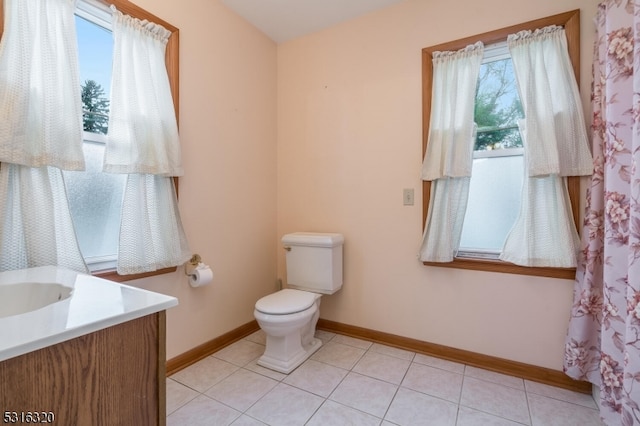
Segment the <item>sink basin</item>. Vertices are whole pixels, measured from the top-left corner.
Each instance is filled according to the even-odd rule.
[[[63,267],[47,265],[19,270],[0,271],[0,365],[6,360],[46,348],[80,337],[103,331],[111,327],[140,319],[163,311],[178,304],[178,300],[173,297],[118,283],[68,269]],[[2,408],[2,390],[0,390],[0,409]],[[0,389],[4,383],[0,376]]]
[[[44,283],[27,282],[11,284],[0,285],[0,318],[27,313],[39,309],[67,298],[72,294],[72,288],[56,283]]]

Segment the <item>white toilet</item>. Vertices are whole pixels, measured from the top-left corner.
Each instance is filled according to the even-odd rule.
[[[322,342],[314,337],[316,324],[319,317],[320,298],[322,294],[333,294],[342,287],[342,249],[344,238],[340,233],[311,233],[300,232],[283,235],[282,241],[286,252],[287,288],[259,299],[255,305],[254,316],[267,337],[265,354],[258,360],[258,365],[287,374],[292,371],[320,348]]]

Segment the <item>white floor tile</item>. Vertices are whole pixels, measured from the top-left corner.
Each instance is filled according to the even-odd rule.
[[[456,403],[459,403],[463,380],[463,376],[459,374],[415,363],[413,363],[410,367],[401,385],[407,388]]]
[[[371,415],[337,403],[333,401],[326,400],[305,426],[313,426],[345,425],[354,426],[376,426],[380,424],[381,419]]]
[[[213,354],[212,356],[242,367],[263,354],[265,350],[265,346],[257,343],[246,340],[240,340],[232,344]]]
[[[349,370],[353,368],[353,367],[366,351],[363,349],[335,342],[333,340],[324,345],[315,353],[310,357],[312,359],[332,365],[341,368]]]
[[[367,376],[375,378],[394,384],[399,385],[402,381],[410,365],[410,361],[375,352],[369,351],[362,357],[354,367],[353,371]]]
[[[259,330],[244,338],[247,340],[258,344],[265,345],[266,345],[266,335],[264,331],[263,330]]]
[[[529,394],[528,399],[531,410],[532,426],[599,426],[603,425],[597,410],[574,404],[534,394]]]
[[[186,425],[193,426],[208,426],[212,425],[221,426],[229,425],[242,414],[235,410],[205,396],[201,395],[177,410],[167,417],[167,426],[182,426]]]
[[[420,425],[437,426],[455,426],[456,422],[457,404],[404,388],[400,388],[397,393],[384,419],[402,426],[416,426]]]
[[[474,367],[470,366],[467,366],[464,371],[464,375],[478,379],[506,386],[521,390],[525,390],[523,379]]]
[[[464,364],[459,363],[434,357],[426,355],[420,354],[416,354],[413,360],[413,362],[433,367],[452,372],[460,374],[464,374],[465,366]]]
[[[382,418],[386,412],[397,390],[397,386],[375,379],[355,373],[351,372],[347,376],[331,395],[329,399],[342,404],[373,415],[377,417]]]
[[[251,417],[246,415],[242,415],[236,420],[231,424],[234,426],[264,426],[265,424]]]
[[[370,351],[387,355],[406,360],[412,361],[416,354],[410,351],[398,348],[388,346],[376,343],[375,343],[370,347]]]
[[[335,333],[330,332],[322,330],[316,330],[315,335],[316,338],[320,339],[323,343],[324,344],[333,339],[336,335]]]
[[[200,393],[186,386],[171,379],[166,379],[166,409],[167,415],[172,413],[196,397],[200,395]]]
[[[172,375],[171,378],[199,392],[204,392],[221,380],[225,378],[237,370],[237,366],[222,360],[212,357],[208,357]]]
[[[348,373],[348,370],[341,369],[328,364],[309,359],[284,379],[284,383],[315,394],[324,398],[328,397]]]
[[[526,395],[524,391],[502,385],[481,380],[466,376],[464,380],[460,405],[475,409],[520,423],[531,425]]]
[[[340,335],[336,335],[332,340],[333,342],[340,343],[355,347],[366,350],[372,346],[372,342],[348,336]]]
[[[521,426],[522,424],[486,413],[466,407],[461,406],[458,411],[458,418],[456,426]]]
[[[246,410],[277,385],[278,381],[269,378],[244,369],[240,369],[228,377],[216,384],[204,394],[231,407],[242,412]]]
[[[264,352],[266,337],[260,330],[167,378],[167,425],[233,425],[237,426],[338,425],[364,425],[401,426],[405,425],[464,426],[488,425],[503,426],[525,425],[540,426],[602,426],[596,404],[591,396],[513,377],[409,351],[319,330],[315,335],[325,343],[313,356],[288,375],[257,365],[257,361]]]
[[[276,426],[294,426],[303,425],[311,417],[324,401],[324,399],[310,393],[282,383],[279,383],[273,390],[266,395],[248,410],[246,414],[267,424]]]
[[[591,394],[585,394],[572,391],[551,386],[526,380],[525,381],[525,385],[527,393],[530,393],[548,397],[563,401],[581,405],[593,409],[597,409],[597,406]]]
[[[283,373],[263,367],[257,364],[257,362],[260,357],[257,357],[246,365],[245,364],[244,368],[262,375],[278,381],[281,381],[288,376]]]

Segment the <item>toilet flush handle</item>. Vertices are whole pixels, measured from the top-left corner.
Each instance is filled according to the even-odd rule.
[[[291,247],[289,246],[284,246],[284,249],[287,251],[291,251]]]

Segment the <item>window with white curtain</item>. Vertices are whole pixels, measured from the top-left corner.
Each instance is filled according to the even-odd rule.
[[[499,260],[500,252],[511,229],[519,215],[525,169],[521,136],[523,130],[517,126],[523,117],[522,106],[515,107],[519,96],[507,44],[507,35],[527,30],[532,31],[552,25],[562,26],[567,34],[567,48],[576,78],[579,82],[579,9],[510,27],[423,49],[423,156],[427,154],[430,120],[432,116],[434,73],[434,52],[457,51],[478,42],[485,46],[484,57],[476,93],[476,108],[482,95],[491,95],[491,87],[505,90],[500,103],[505,120],[488,125],[478,124],[473,159],[464,223],[459,244],[452,261],[433,261],[423,258],[427,247],[447,246],[439,235],[428,245],[426,236],[430,222],[429,215],[430,207],[442,200],[435,180],[423,182],[423,220],[425,224],[425,240],[421,249],[421,259],[428,265],[565,278],[573,278],[576,269],[570,268],[522,266]],[[571,203],[570,208],[573,221],[577,223],[580,188],[579,177],[570,176],[565,180]],[[513,80],[500,88],[501,80]]]
[[[77,173],[68,181],[70,204],[80,246],[86,262],[92,272],[113,280],[122,280],[136,278],[138,273],[129,271],[123,276],[114,271],[118,265],[118,257],[122,252],[122,214],[126,190],[127,174],[104,172],[109,112],[112,105],[111,92],[111,75],[114,44],[113,33],[113,6],[130,17],[149,22],[148,26],[157,24],[176,37],[170,36],[166,45],[166,57],[163,63],[166,67],[169,87],[174,98],[162,99],[173,103],[176,119],[178,115],[178,53],[177,28],[131,3],[123,0],[79,0],[76,11],[80,70],[83,95],[87,93],[88,80],[94,81],[102,89],[97,96],[101,101],[83,99],[84,147],[87,171]],[[159,269],[142,269],[140,273],[147,275],[173,270],[159,265]],[[165,212],[164,207],[160,217],[173,218],[175,213],[169,209]],[[178,188],[178,178],[172,178],[176,193]],[[178,218],[173,227],[182,228]]]
[[[84,129],[83,146],[86,167],[86,171],[65,171],[64,175],[67,188],[70,208],[80,248],[87,265],[92,272],[111,270],[116,267],[123,192],[127,176],[102,172],[102,168],[105,149],[109,107],[113,46],[113,37],[111,31],[111,13],[105,3],[88,0],[80,0],[77,5],[75,20],[78,43],[78,57],[83,108],[83,125]]]
[[[110,279],[120,281],[135,278],[139,275],[118,275],[115,271],[117,262],[122,206],[127,175],[103,172],[103,166],[109,118],[113,48],[112,19],[111,4],[133,17],[160,24],[175,34],[178,30],[169,24],[132,3],[124,0],[79,0],[76,5],[75,20],[78,47],[79,81],[82,89],[83,149],[86,167],[84,171],[63,171],[69,207],[80,250],[89,269],[93,273]],[[176,116],[178,112],[178,46],[177,37],[171,37],[166,48],[166,65]],[[150,275],[173,270],[169,268],[144,273]],[[0,22],[4,17],[4,10],[0,1]],[[174,178],[174,183],[177,191],[178,179]]]
[[[458,256],[470,258],[497,259],[505,242],[508,233],[514,224],[518,214],[524,173],[522,141],[516,122],[524,117],[515,79],[513,67],[506,42],[485,46],[482,64],[480,68],[475,99],[474,119],[478,127],[474,149],[472,170],[467,207],[464,219]]]

